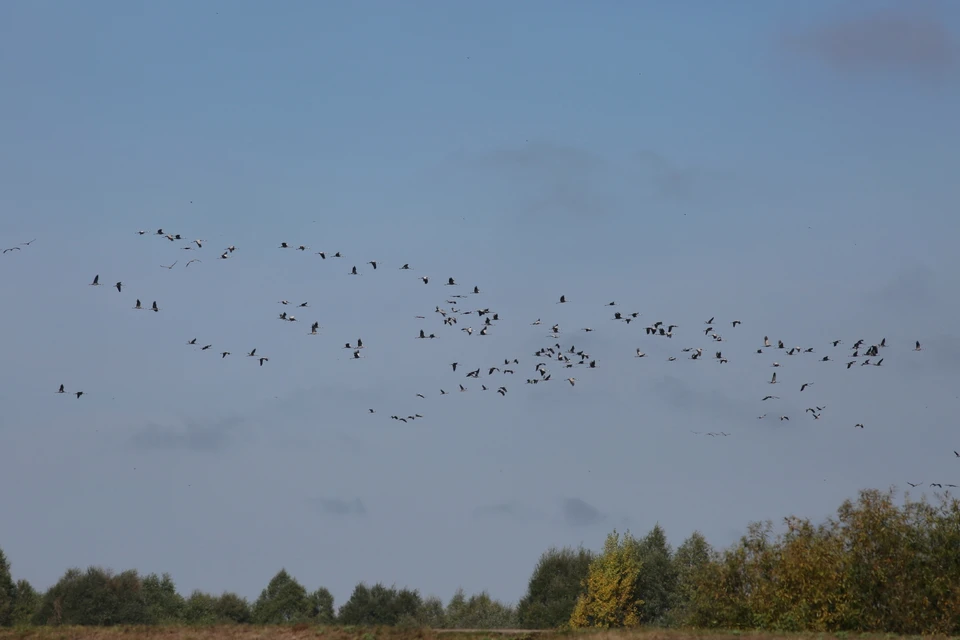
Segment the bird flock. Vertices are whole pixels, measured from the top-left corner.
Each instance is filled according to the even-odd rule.
[[[524,381],[528,385],[563,383],[575,388],[580,379],[569,370],[589,372],[599,368],[598,360],[585,350],[561,344],[569,332],[558,323],[538,318],[528,324],[534,328],[549,327],[546,336],[552,341],[530,353],[532,359],[506,358],[495,363],[463,365],[459,362],[450,363],[450,373],[456,381],[435,391],[441,396],[456,392],[465,393],[472,389],[471,380],[479,385],[479,390],[505,396],[510,392],[509,381],[520,368],[530,372]],[[786,385],[799,398],[815,394],[816,382],[778,378],[778,371],[787,358],[812,358],[826,366],[836,363],[846,369],[883,366],[889,346],[885,337],[873,343],[858,337],[847,350],[842,339],[833,340],[821,347],[830,353],[821,356],[814,346],[787,346],[781,338],[774,342],[766,334],[757,344],[754,357],[775,354],[768,385]],[[478,302],[484,294],[477,285],[462,286],[453,276],[443,279],[443,304],[436,304],[432,314],[438,326],[418,329],[409,337],[419,340],[436,340],[441,332],[455,330],[474,338],[494,336],[501,322],[501,312]],[[726,352],[721,326],[729,326],[730,331],[742,331],[740,319],[719,321],[712,315],[690,334],[714,343],[712,359],[704,355],[708,350],[700,346],[682,346],[666,358],[667,362],[712,360],[719,365],[727,364],[732,355]],[[641,319],[642,312],[613,310],[608,317],[610,321],[627,324],[636,323],[643,327],[642,339],[671,341],[682,336],[686,339],[682,324],[657,320],[649,323]],[[172,243],[185,242],[177,250],[194,252],[204,249],[206,240],[186,241],[181,234],[168,233],[161,228],[152,233],[142,230],[136,232],[139,236],[152,235]],[[297,302],[284,299],[277,302],[284,308],[277,315],[277,319],[287,323],[300,322],[294,313],[311,313],[310,301]],[[353,361],[366,359],[367,347],[360,337],[344,343]],[[242,352],[261,368],[273,357],[258,352],[256,345],[247,345]],[[821,420],[828,408],[813,400],[802,414],[811,420]],[[405,423],[424,418],[422,413],[415,411],[405,414],[393,413],[388,418]],[[163,309],[155,299],[147,307],[136,297],[132,310],[148,310],[159,314]],[[790,422],[790,414],[775,411],[758,415],[757,420],[777,419],[781,422]],[[3,254],[15,255],[35,243],[36,239],[3,249]],[[86,391],[68,389],[68,384],[59,384],[55,393],[73,395],[79,400]],[[231,245],[219,251],[217,260],[225,261],[234,257],[238,247]],[[775,405],[782,397],[770,392],[757,400],[762,406]],[[307,252],[311,247],[281,242],[277,250]],[[195,336],[184,343],[205,352],[214,349],[214,344],[201,344]],[[695,436],[728,437],[733,434],[723,431],[691,431]],[[316,251],[318,258],[344,260],[343,252]],[[380,260],[368,260],[362,265],[371,267],[370,273],[381,271],[385,265]],[[322,328],[319,321],[313,320],[306,336],[319,336]],[[564,293],[555,299],[555,305],[577,304]],[[362,276],[366,273],[352,263],[345,275]],[[121,279],[112,286],[122,295],[129,289]],[[634,359],[650,359],[641,347],[635,347]],[[433,279],[427,275],[416,275],[417,281],[429,286]],[[224,360],[233,354],[229,348],[214,352]],[[95,274],[88,286],[101,287],[100,274]],[[930,482],[930,487],[955,488],[955,484]],[[911,352],[924,352],[920,340],[915,340]],[[416,314],[415,318],[427,326],[431,316]],[[181,261],[175,258],[172,263],[158,266],[170,271]],[[433,392],[417,392],[416,397],[425,401]],[[404,272],[414,270],[408,262],[396,268]],[[203,261],[198,258],[190,258],[181,268]],[[849,427],[862,430],[867,428],[863,422],[857,422]],[[619,306],[615,300],[601,306],[609,309]],[[591,333],[594,327],[581,327],[580,332]],[[378,414],[375,408],[367,408],[366,414]],[[923,483],[907,482],[913,488]],[[953,451],[956,458],[960,460],[960,451]]]

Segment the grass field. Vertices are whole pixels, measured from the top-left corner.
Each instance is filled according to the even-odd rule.
[[[174,626],[140,627],[40,627],[0,630],[0,640],[132,640],[142,638],[158,640],[292,640],[312,638],[322,638],[326,640],[461,640],[481,640],[485,639],[510,640],[536,637],[537,640],[708,640],[775,640],[780,638],[792,640],[848,640],[853,637],[891,640],[900,636],[875,634],[862,636],[821,634],[782,634],[759,632],[729,633],[663,630],[560,632],[520,630],[452,630],[324,627],[303,625],[289,626],[244,626],[180,627]]]

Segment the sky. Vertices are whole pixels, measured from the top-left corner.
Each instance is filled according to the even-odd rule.
[[[357,582],[396,584],[448,599],[458,587],[515,603],[542,551],[574,544],[599,549],[612,528],[643,534],[659,522],[674,546],[698,529],[719,549],[736,541],[750,522],[796,515],[821,521],[860,490],[960,482],[957,432],[960,344],[951,322],[959,313],[959,219],[960,7],[949,2],[530,2],[93,2],[9,1],[0,8],[0,245],[0,315],[0,514],[0,542],[17,576],[45,589],[74,565],[171,573],[181,592],[231,590],[253,599],[282,566],[311,590],[325,585],[342,605]],[[875,345],[886,337],[882,366],[844,366],[858,338]],[[555,344],[588,352],[595,369],[533,355]],[[671,338],[645,335],[656,321],[678,325]],[[485,336],[475,309],[500,314]],[[544,361],[553,379],[527,385]],[[612,320],[615,311],[641,313],[631,324]],[[159,312],[133,310],[135,300],[158,303]],[[789,356],[777,340],[815,352]],[[486,371],[507,359],[516,374]],[[365,343],[358,360],[344,344]]]

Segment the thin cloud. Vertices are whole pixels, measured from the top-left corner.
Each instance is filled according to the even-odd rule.
[[[332,515],[345,516],[349,516],[353,515],[360,516],[366,515],[367,510],[363,502],[358,497],[350,501],[337,498],[316,498],[315,503],[323,513]]]
[[[596,507],[579,498],[569,497],[563,500],[562,507],[562,512],[565,522],[570,525],[579,527],[596,525],[607,518]]]
[[[929,371],[931,363],[941,372],[948,372],[955,375],[960,372],[960,338],[951,334],[942,333],[921,340],[922,348],[926,351],[922,366],[918,358],[907,359],[906,364],[913,370],[918,372]]]
[[[731,176],[725,176],[701,167],[678,164],[659,152],[648,150],[637,152],[636,158],[639,164],[643,179],[647,181],[653,189],[654,195],[661,198],[673,200],[688,200],[708,193],[712,196],[716,195],[717,188],[723,186]]]
[[[474,516],[482,518],[506,518],[518,520],[528,520],[532,518],[539,518],[542,514],[530,507],[514,501],[508,502],[481,506],[474,509]]]
[[[479,165],[509,171],[516,171],[534,173],[543,176],[549,176],[559,173],[590,172],[603,164],[600,158],[587,151],[573,146],[559,145],[545,141],[534,141],[519,147],[501,148],[475,155],[474,162]]]
[[[920,309],[930,310],[940,305],[940,298],[937,294],[936,279],[936,273],[928,266],[921,264],[902,268],[889,280],[879,287],[868,292],[867,299],[873,303],[889,307]]]
[[[480,506],[474,510],[475,515],[482,516],[515,516],[519,515],[519,510],[518,505],[511,503],[502,503],[500,504]]]
[[[740,420],[749,415],[751,407],[746,402],[732,398],[717,389],[706,389],[698,387],[687,381],[670,375],[666,375],[652,384],[657,397],[672,407],[678,409],[699,411],[721,420]]]
[[[565,214],[577,218],[585,217],[592,219],[610,212],[614,204],[598,183],[601,170],[607,165],[602,158],[584,149],[542,141],[533,141],[514,147],[506,147],[479,153],[456,154],[455,162],[469,171],[484,171],[503,181],[507,187],[520,200],[525,211],[532,215],[548,214],[554,216]]]
[[[233,430],[243,422],[242,418],[231,417],[207,424],[189,420],[179,426],[166,426],[151,422],[147,424],[131,437],[131,443],[135,448],[145,451],[170,450],[186,450],[202,452],[214,452],[223,450],[229,445]]]
[[[731,186],[733,176],[703,167],[681,163],[653,150],[642,150],[630,154],[625,162],[613,162],[586,149],[543,141],[533,141],[520,146],[496,149],[480,153],[458,154],[456,164],[472,172],[484,172],[509,189],[511,195],[520,202],[521,210],[534,217],[550,216],[552,221],[564,216],[570,221],[594,223],[616,213],[620,204],[610,187],[610,180],[621,179],[646,185],[654,198],[683,201],[706,196],[715,197]]]
[[[957,46],[954,37],[945,25],[932,16],[904,11],[880,11],[850,19],[820,24],[807,29],[785,34],[783,42],[791,51],[817,58],[836,70],[846,72],[878,71],[923,72],[940,72],[953,68],[957,60]]]

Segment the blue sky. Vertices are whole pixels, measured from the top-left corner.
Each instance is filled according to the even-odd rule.
[[[748,522],[794,514],[821,519],[862,488],[960,480],[955,421],[960,343],[953,329],[958,281],[959,11],[954,3],[781,1],[733,3],[165,2],[3,2],[0,13],[0,244],[35,243],[0,256],[0,329],[5,337],[0,372],[0,541],[18,575],[45,589],[71,565],[172,572],[180,590],[234,590],[252,598],[282,566],[311,588],[325,585],[342,604],[357,581],[384,581],[448,598],[458,586],[513,601],[520,597],[539,554],[553,544],[598,547],[613,526],[643,533],[659,521],[675,545],[697,528],[719,547],[736,540]],[[548,364],[553,380],[533,386],[536,350],[558,343],[590,352],[597,369]],[[853,342],[885,339],[883,367],[843,367]],[[434,307],[489,308],[501,317],[485,337],[475,314],[446,327]],[[765,334],[815,354],[755,353]],[[278,321],[281,299],[310,303],[295,323]],[[646,336],[643,327],[658,320],[679,325],[672,339]],[[642,314],[632,325],[613,321],[609,302]],[[359,338],[366,347],[356,362],[342,346]],[[515,376],[485,371],[516,357]],[[161,306],[159,314],[131,309],[136,298]],[[151,235],[158,227],[184,236],[178,243]],[[271,359],[262,366],[244,354],[254,348]],[[703,334],[712,315],[721,344]],[[704,360],[689,361],[687,347],[704,349]],[[415,413],[424,417],[404,424],[388,417]],[[767,385],[776,360],[781,385]],[[818,421],[803,409],[826,405]],[[414,340],[421,327],[438,339]],[[781,400],[760,402],[772,388]]]

